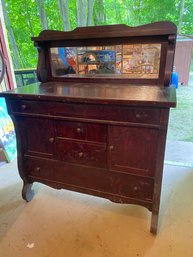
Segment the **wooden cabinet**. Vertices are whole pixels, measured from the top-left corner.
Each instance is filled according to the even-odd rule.
[[[9,113],[14,121],[17,137],[19,172],[24,183],[22,195],[25,200],[30,201],[33,195],[31,189],[33,182],[39,182],[58,189],[62,188],[106,198],[117,203],[138,204],[147,208],[152,212],[151,232],[156,234],[158,218],[165,146],[169,112],[169,108],[176,106],[175,88],[169,87],[174,52],[176,27],[170,23],[164,22],[131,29],[125,26],[107,26],[92,28],[81,28],[72,32],[43,32],[39,37],[34,39],[39,50],[38,76],[42,83],[19,88],[2,94],[6,99]],[[79,47],[80,45],[95,46],[98,39],[99,46],[110,42],[117,47],[121,45],[125,54],[121,67],[123,74],[87,74],[83,76],[79,72],[66,74],[53,73],[53,53],[57,54],[57,50],[51,51],[50,49],[63,46]],[[145,69],[136,56],[140,57],[142,53],[149,62]],[[115,52],[115,62],[120,59]],[[137,53],[132,54],[134,48]],[[144,46],[138,46],[139,42]],[[150,67],[155,66],[155,70]]]

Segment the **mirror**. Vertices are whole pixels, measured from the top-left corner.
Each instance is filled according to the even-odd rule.
[[[127,45],[103,46],[79,47],[68,47],[50,48],[51,68],[52,76],[55,77],[67,76],[70,77],[85,77],[91,76],[102,77],[107,77],[111,76],[122,78],[130,78],[153,79],[157,79],[159,76],[160,58],[161,48],[161,44],[129,44]]]

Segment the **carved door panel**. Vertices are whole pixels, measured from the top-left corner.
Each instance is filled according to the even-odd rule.
[[[40,156],[51,157],[53,153],[54,133],[54,126],[53,121],[47,119],[33,118],[29,118],[21,117],[17,120],[19,121],[20,130],[22,141],[22,147],[23,149],[25,154]]]
[[[157,149],[158,135],[158,130],[149,128],[136,127],[114,126],[109,126],[109,166],[111,170],[115,170],[127,173],[137,174],[138,175],[153,176],[155,170]]]

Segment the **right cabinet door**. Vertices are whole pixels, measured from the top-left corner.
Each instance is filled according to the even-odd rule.
[[[110,124],[108,133],[109,137],[109,169],[127,173],[128,173],[153,177],[155,172],[157,151],[158,138],[159,134],[159,129],[146,128],[142,127],[111,126]]]

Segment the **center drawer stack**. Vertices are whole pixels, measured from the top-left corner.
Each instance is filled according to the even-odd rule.
[[[57,121],[56,124],[55,152],[55,158],[63,161],[90,166],[103,168],[107,168],[107,127],[106,125],[87,123],[81,122]]]

